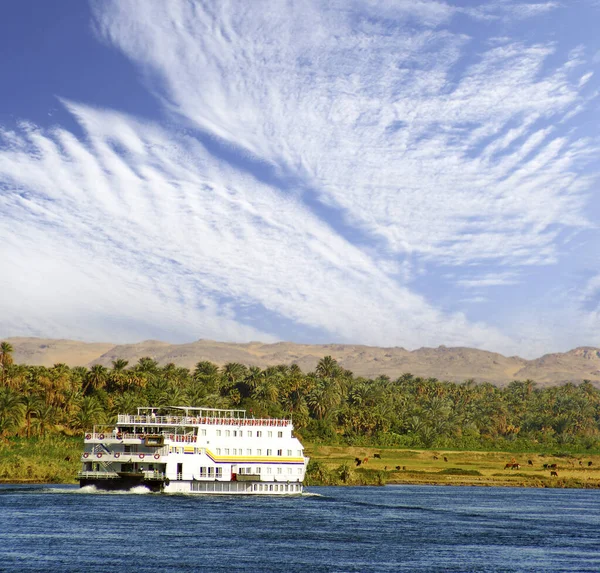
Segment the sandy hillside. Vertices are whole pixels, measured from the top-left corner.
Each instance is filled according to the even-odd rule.
[[[387,348],[337,344],[309,345],[284,342],[269,344],[254,342],[244,344],[228,343],[203,340],[185,344],[171,344],[159,341],[146,341],[134,344],[116,345],[109,343],[88,343],[75,341],[28,338],[10,338],[16,362],[49,366],[61,361],[72,366],[99,364],[111,366],[113,359],[122,358],[133,364],[141,357],[150,356],[162,364],[170,362],[192,369],[200,360],[208,360],[220,365],[230,362],[235,362],[262,367],[271,365],[296,363],[305,371],[312,370],[320,358],[331,354],[342,366],[361,376],[370,377],[385,375],[395,378],[407,372],[420,376],[434,377],[445,380],[462,381],[471,378],[479,382],[486,381],[503,386],[513,380],[533,379],[540,384],[554,384],[567,381],[580,382],[587,378],[600,386],[600,349],[588,347],[579,348],[563,353],[550,354],[530,361],[519,357],[506,357],[501,354],[469,348],[455,347],[422,348],[412,351],[397,347]]]

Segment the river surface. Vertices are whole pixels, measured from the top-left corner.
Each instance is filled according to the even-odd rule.
[[[245,497],[210,497],[137,493],[99,493],[71,486],[0,485],[0,571],[83,572],[119,573],[180,571],[235,572],[305,572],[487,571],[600,572],[600,491],[580,490],[414,486],[308,488],[309,494],[291,498]]]

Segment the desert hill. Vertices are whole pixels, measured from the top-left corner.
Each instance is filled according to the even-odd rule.
[[[151,340],[133,344],[89,343],[77,341],[33,338],[8,338],[14,349],[14,362],[49,366],[61,362],[73,366],[90,366],[94,364],[109,366],[118,358],[127,359],[132,366],[140,357],[150,356],[162,364],[171,363],[192,369],[198,361],[207,360],[222,365],[228,362],[237,362],[252,366],[264,367],[279,364],[297,364],[305,371],[311,371],[322,356],[331,355],[344,367],[358,376],[373,377],[384,375],[394,378],[408,372],[418,376],[435,377],[442,380],[461,381],[471,378],[478,382],[486,381],[502,386],[513,380],[533,379],[541,385],[551,385],[569,381],[577,383],[589,378],[595,385],[600,385],[600,348],[582,347],[563,353],[548,354],[536,359],[528,360],[515,356],[507,357],[500,354],[471,348],[455,347],[422,348],[411,351],[399,347],[387,348],[338,344],[313,345],[284,342],[265,344],[259,342],[241,343],[227,343],[204,340],[183,344],[173,344]]]

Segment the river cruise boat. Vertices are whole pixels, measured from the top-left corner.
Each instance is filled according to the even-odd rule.
[[[127,490],[142,486],[154,492],[212,494],[301,495],[308,461],[300,441],[294,436],[292,421],[287,419],[253,418],[243,410],[230,410],[195,407],[144,407],[137,409],[137,414],[118,415],[117,425],[107,432],[95,428],[86,434],[82,458],[82,469],[78,476],[81,487],[92,486],[104,490]]]

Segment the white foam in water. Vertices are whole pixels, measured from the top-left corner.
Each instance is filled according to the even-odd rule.
[[[139,494],[146,494],[151,493],[150,489],[145,486],[140,485],[132,488],[127,492],[124,493]]]

